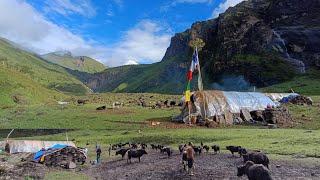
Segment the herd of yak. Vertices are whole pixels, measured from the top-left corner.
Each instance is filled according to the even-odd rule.
[[[232,153],[232,157],[237,152],[243,159],[244,165],[237,167],[237,175],[240,176],[247,175],[249,180],[268,180],[272,179],[269,169],[269,159],[266,154],[258,150],[252,151],[247,151],[247,149],[240,146],[226,146],[226,149]],[[120,143],[118,144],[110,145],[109,150],[109,157],[112,150],[116,150],[115,155],[121,155],[123,160],[125,156],[127,159],[127,163],[131,163],[131,158],[138,158],[140,163],[140,159],[143,155],[148,154],[146,150],[149,145],[142,143]],[[161,153],[166,154],[171,157],[173,150],[168,146],[158,145],[154,144],[150,144],[150,148]],[[200,155],[203,151],[210,152],[210,146],[205,145],[201,142],[201,146],[192,146],[195,154]],[[178,149],[179,149],[182,160],[183,168],[186,169],[186,161],[187,161],[185,152],[186,144],[182,145],[179,145]],[[220,145],[212,145],[211,148],[214,152],[214,154],[220,153]]]

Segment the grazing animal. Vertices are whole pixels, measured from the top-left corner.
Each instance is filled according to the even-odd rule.
[[[226,149],[230,151],[234,157],[234,153],[236,152],[239,152],[239,149],[241,149],[241,146],[226,146]]]
[[[162,152],[161,149],[165,146],[161,145],[157,145],[156,148],[157,151],[159,148],[160,152]]]
[[[171,107],[176,105],[176,102],[174,101],[170,101],[170,105]]]
[[[165,107],[166,106],[168,106],[168,102],[170,101],[166,100],[164,102]]]
[[[187,160],[187,151],[183,151],[182,154],[182,162],[184,170],[186,170],[188,158]]]
[[[146,149],[147,148],[147,144],[143,143],[140,144],[141,149]]]
[[[131,148],[136,149],[138,148],[138,145],[135,143],[131,143],[130,146]]]
[[[205,149],[208,154],[210,147],[206,145],[205,146],[204,144],[203,149]]]
[[[245,174],[246,174],[249,180],[272,180],[271,174],[270,173],[268,169],[264,166],[260,164],[253,164],[255,163],[251,161],[247,161],[245,165],[238,167],[237,166],[238,173],[237,171],[237,176],[242,176]]]
[[[268,157],[264,153],[260,152],[250,152],[248,153],[243,155],[243,158],[244,162],[251,161],[255,163],[256,164],[261,164],[268,168],[269,168],[269,162],[270,162]]]
[[[117,153],[114,155],[121,155],[122,156],[122,160],[123,159],[125,155],[129,149],[130,148],[124,148],[126,149],[121,149],[115,152]]]
[[[144,154],[148,154],[145,150],[141,149],[137,150],[133,150],[132,149],[128,150],[127,154],[128,156],[127,163],[130,161],[131,164],[131,158],[138,158],[140,163],[140,159]]]
[[[156,145],[152,144],[150,144],[152,149],[156,149],[158,147]]]
[[[163,153],[167,153],[168,157],[170,157],[172,155],[172,151],[170,147],[163,147],[160,151]]]
[[[214,150],[215,155],[216,154],[219,152],[220,154],[220,146],[218,145],[214,145],[210,147]]]
[[[238,152],[240,156],[241,157],[246,154],[247,154],[247,150],[244,148],[240,148]]]
[[[78,99],[77,102],[79,105],[83,105],[89,100],[86,100]]]
[[[194,146],[193,148],[196,155],[198,152],[199,156],[202,152],[202,148],[199,146]]]
[[[96,108],[96,110],[105,110],[106,108],[106,106],[103,106]]]
[[[182,145],[179,145],[179,150],[180,154],[182,154],[184,149],[186,146],[186,144]]]

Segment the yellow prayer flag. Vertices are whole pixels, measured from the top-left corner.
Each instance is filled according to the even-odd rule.
[[[190,90],[187,90],[185,93],[185,102],[190,102],[191,94]]]

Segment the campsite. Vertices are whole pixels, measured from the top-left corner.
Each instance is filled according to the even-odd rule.
[[[320,0],[164,0],[160,1],[100,0],[0,0],[0,180],[79,179],[117,180],[236,179],[262,180],[303,179],[320,179]]]
[[[211,149],[208,153],[204,152],[200,156],[196,156],[197,168],[195,179],[204,177],[237,179],[236,172],[236,166],[241,165],[243,161],[238,156],[234,157],[224,148],[228,145],[240,145],[249,149],[258,149],[267,153],[271,160],[271,169],[274,176],[280,179],[293,177],[314,178],[320,176],[319,167],[318,139],[320,135],[318,130],[320,97],[314,96],[312,106],[289,104],[285,105],[289,110],[293,118],[290,127],[281,127],[271,130],[267,126],[254,124],[230,125],[224,124],[214,128],[197,125],[189,125],[184,123],[172,121],[172,117],[179,115],[181,111],[179,106],[156,109],[135,105],[116,108],[112,109],[112,102],[108,105],[106,110],[100,111],[94,109],[102,104],[89,102],[85,105],[68,105],[62,109],[58,104],[50,105],[50,109],[38,107],[10,109],[4,111],[8,119],[15,117],[20,122],[3,123],[5,130],[1,131],[3,138],[10,132],[10,128],[19,127],[26,127],[22,130],[16,129],[10,139],[53,141],[66,141],[66,137],[79,147],[88,148],[88,157],[85,164],[69,170],[62,167],[47,167],[41,164],[28,162],[20,162],[21,157],[26,158],[25,152],[8,156],[2,153],[1,157],[6,166],[17,166],[17,170],[21,169],[35,168],[36,170],[29,174],[9,173],[13,177],[22,177],[26,176],[43,178],[52,176],[56,178],[61,178],[59,174],[63,172],[65,176],[83,178],[96,177],[100,179],[107,175],[112,179],[130,178],[137,179],[141,178],[162,179],[182,179],[188,177],[180,164],[180,155],[178,151],[178,145],[191,141],[197,144],[201,142],[209,145],[218,144],[221,148],[221,154],[215,155]],[[121,156],[115,156],[115,150],[111,151],[111,157],[108,153],[109,145],[122,142],[142,142],[148,144],[148,155],[142,158],[141,164],[134,160],[132,165],[126,163],[126,160],[121,160]],[[169,158],[158,151],[152,150],[150,146],[153,142],[173,147],[173,155]],[[97,165],[91,165],[90,162],[95,160],[95,147],[97,142],[102,148],[102,163]],[[33,125],[27,126],[28,118],[35,114],[39,116]],[[153,98],[160,101],[163,95],[152,94]],[[135,98],[150,97],[150,94],[141,94]],[[165,96],[165,98],[178,99],[179,96]],[[132,171],[122,172],[129,167]],[[107,96],[101,96],[101,101],[109,101],[102,98]],[[63,116],[70,119],[59,120]],[[33,129],[35,125],[39,130]],[[19,166],[24,163],[28,165]],[[131,101],[124,98],[124,101]]]

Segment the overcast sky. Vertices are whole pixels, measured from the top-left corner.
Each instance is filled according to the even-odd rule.
[[[160,61],[164,55],[166,50],[170,43],[171,36],[190,27],[193,22],[217,17],[219,13],[223,12],[229,7],[237,4],[243,0],[141,0],[137,1],[129,0],[19,0],[0,0],[0,36],[6,38],[23,46],[39,54],[43,54],[51,52],[65,50],[70,51],[75,55],[84,55],[92,57],[109,66],[118,66],[126,64],[148,63],[152,63]]]

